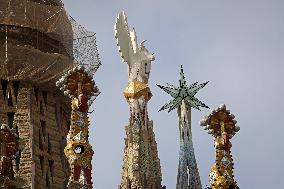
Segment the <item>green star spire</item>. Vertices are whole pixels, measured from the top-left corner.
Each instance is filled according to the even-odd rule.
[[[167,83],[168,86],[162,86],[157,84],[158,88],[159,87],[172,96],[174,99],[172,100],[168,103],[163,106],[159,111],[163,110],[168,109],[168,113],[169,112],[176,108],[180,106],[182,102],[182,100],[185,100],[188,104],[190,106],[199,110],[200,110],[200,107],[210,108],[193,96],[209,82],[209,81],[204,83],[198,84],[198,82],[193,83],[189,86],[187,86],[182,66],[181,67],[180,77],[179,83],[179,87],[177,87],[173,85]]]

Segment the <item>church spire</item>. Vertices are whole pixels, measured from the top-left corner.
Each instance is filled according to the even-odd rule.
[[[71,98],[71,105],[72,109],[71,118],[71,123],[69,131],[67,137],[67,145],[64,150],[64,152],[68,160],[70,167],[71,171],[69,180],[67,188],[70,189],[84,188],[89,189],[93,188],[92,185],[92,175],[91,177],[92,165],[91,161],[94,153],[91,146],[89,142],[89,118],[88,114],[89,112],[89,108],[92,102],[92,99],[96,98],[100,93],[92,78],[92,75],[88,74],[87,69],[81,65],[78,65],[63,75],[61,79],[57,82],[57,86],[61,88],[62,91]]]
[[[169,84],[166,86],[156,85],[172,96],[174,99],[167,104],[162,107],[159,111],[163,110],[168,109],[168,113],[169,112],[176,108],[178,113],[179,120],[180,142],[179,163],[177,180],[176,189],[201,189],[202,187],[200,179],[197,165],[195,157],[192,139],[191,124],[191,106],[199,110],[200,110],[200,107],[210,108],[196,98],[194,96],[199,90],[205,86],[208,82],[203,83],[199,84],[197,82],[189,86],[187,86],[182,66],[181,67],[180,78],[178,87]]]
[[[230,114],[230,111],[226,109],[226,105],[222,104],[216,109],[212,110],[211,114],[205,117],[200,121],[200,125],[204,127],[208,134],[210,134],[215,138],[214,143],[216,150],[216,158],[215,162],[212,166],[210,173],[210,189],[239,189],[235,180],[234,181],[233,168],[233,159],[231,153],[231,149],[232,145],[230,140],[241,128],[235,124],[238,123],[234,120],[235,116],[232,114]]]
[[[154,59],[153,54],[148,51],[142,42],[140,46],[137,43],[137,37],[134,30],[129,32],[126,15],[123,11],[117,17],[115,25],[115,36],[117,40],[117,45],[124,61],[127,63],[129,72],[128,75],[128,86],[124,91],[124,95],[130,107],[130,113],[129,124],[125,127],[126,133],[123,162],[122,179],[119,188],[122,189],[159,189],[166,188],[161,185],[162,176],[161,174],[160,161],[158,157],[157,146],[153,129],[153,121],[148,119],[147,104],[152,95],[148,85],[149,74],[150,74],[151,63]]]

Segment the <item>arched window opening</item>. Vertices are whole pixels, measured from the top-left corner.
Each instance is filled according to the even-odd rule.
[[[36,100],[37,105],[38,103],[39,98],[38,95],[38,88],[34,87],[34,91]]]
[[[44,174],[44,158],[45,157],[41,156],[39,158],[40,160],[40,164],[42,173],[42,177]]]
[[[1,84],[3,93],[4,101],[6,97],[6,96],[8,81],[6,80],[2,80],[1,78]]]
[[[13,102],[12,95],[11,91],[9,91],[8,96],[8,106],[13,106]]]
[[[16,102],[17,104],[17,100],[19,88],[19,81],[14,81],[12,82],[13,86],[14,92]]]
[[[14,119],[15,112],[7,112],[7,124],[10,129],[14,128],[13,127]]]

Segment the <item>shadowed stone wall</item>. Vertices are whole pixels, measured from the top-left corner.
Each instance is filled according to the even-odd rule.
[[[70,111],[69,100],[63,97],[63,95],[59,92],[44,91],[44,88],[36,87],[28,83],[3,80],[1,80],[0,91],[0,118],[2,123],[5,123],[17,133],[19,137],[19,150],[13,163],[15,175],[14,183],[15,182],[17,186],[16,188],[34,188],[38,189],[45,188],[60,189],[65,188],[68,182],[69,174],[69,168],[63,151],[66,144],[66,137],[70,123]]]

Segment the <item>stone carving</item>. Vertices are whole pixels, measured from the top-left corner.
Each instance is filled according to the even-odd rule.
[[[115,36],[117,40],[117,45],[119,49],[120,54],[123,59],[123,61],[127,63],[128,64],[129,72],[129,82],[133,82],[134,80],[138,81],[142,83],[148,83],[149,76],[151,68],[151,62],[155,60],[154,54],[149,52],[143,44],[147,41],[145,40],[142,41],[139,46],[138,46],[136,33],[134,27],[132,31],[129,31],[127,20],[127,18],[124,12],[121,12],[118,16],[116,20],[115,29]]]

